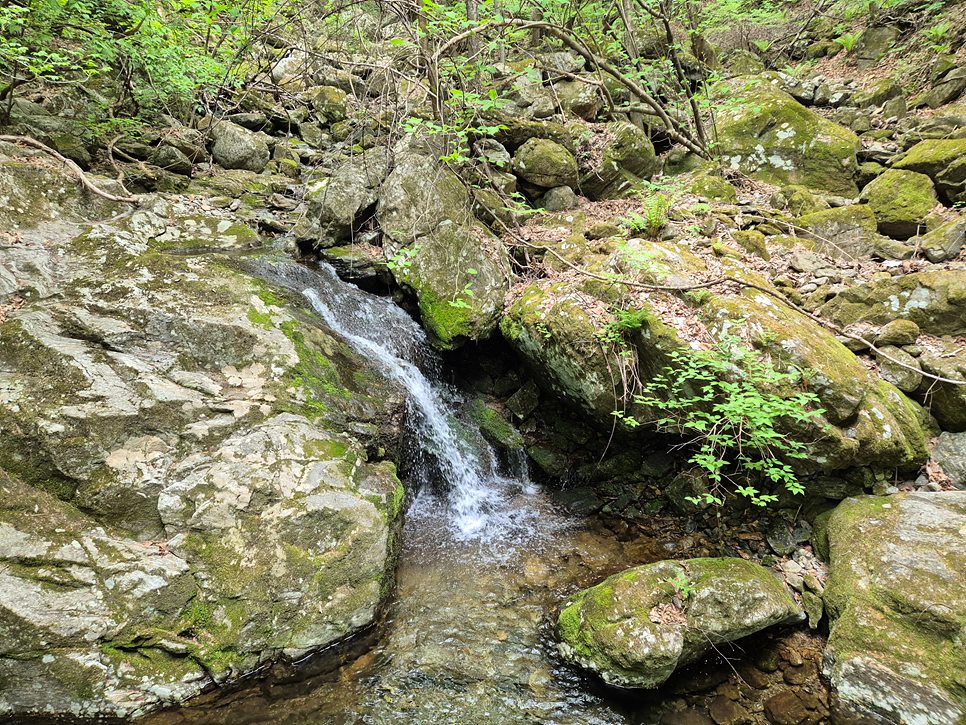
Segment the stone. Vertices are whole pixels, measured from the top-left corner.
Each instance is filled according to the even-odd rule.
[[[957,432],[966,431],[966,385],[937,381],[926,378],[920,391],[927,398],[931,414],[935,417],[943,430]],[[919,364],[925,372],[955,381],[961,380],[966,381],[966,350],[954,339],[940,339],[937,349],[924,352],[918,359]]]
[[[225,169],[241,169],[261,173],[267,165],[270,157],[268,145],[259,135],[234,123],[220,121],[212,124],[210,130],[214,143],[212,147],[212,155],[215,161]]]
[[[851,205],[824,210],[804,215],[796,220],[796,225],[802,229],[802,235],[815,241],[820,249],[833,256],[840,257],[867,257],[875,250],[877,235],[877,224],[873,210],[867,205]]]
[[[396,446],[402,393],[330,331],[304,322],[297,289],[289,297],[215,254],[166,255],[171,239],[191,241],[202,227],[229,248],[247,248],[232,228],[241,225],[227,210],[208,209],[201,215],[194,199],[146,195],[128,215],[118,206],[97,217],[74,178],[46,170],[43,177],[6,157],[0,161],[0,185],[11,199],[28,198],[35,179],[56,190],[34,205],[6,209],[22,229],[42,228],[50,261],[24,276],[24,283],[57,295],[57,304],[32,300],[0,323],[0,627],[0,719],[131,719],[183,701],[219,683],[232,684],[272,662],[303,658],[369,628],[391,589],[404,493],[392,464],[374,454]],[[296,264],[248,255],[251,264]]]
[[[860,322],[883,325],[896,319],[908,320],[916,323],[922,332],[934,335],[961,335],[966,333],[966,275],[962,268],[941,269],[935,268],[900,276],[851,286],[820,308],[822,314],[840,325],[848,325]]]
[[[821,116],[805,107],[767,81],[757,77],[747,77],[717,85],[714,92],[718,98],[738,100],[720,108],[716,115],[718,143],[722,162],[725,166],[766,182],[778,185],[799,184],[809,188],[852,197],[857,192],[853,181],[857,163],[855,153],[859,141],[852,131]]]
[[[490,443],[509,450],[522,450],[524,445],[523,437],[503,416],[498,409],[478,399],[471,402],[467,409],[470,417],[479,427],[484,436]]]
[[[568,186],[561,186],[548,190],[536,203],[537,206],[549,212],[556,212],[569,210],[577,206],[578,198],[572,189]]]
[[[902,89],[895,81],[890,78],[885,78],[875,83],[869,87],[855,93],[850,100],[850,104],[860,109],[882,106],[885,102],[902,95]]]
[[[156,150],[151,158],[152,163],[167,171],[172,173],[186,176],[190,176],[193,168],[192,163],[188,157],[175,147],[167,144],[162,144]]]
[[[597,79],[587,78],[583,79],[579,78],[573,80],[559,81],[552,86],[563,110],[578,116],[587,121],[594,121],[605,103],[604,102]]]
[[[867,68],[873,65],[885,56],[899,38],[900,32],[897,28],[890,26],[877,26],[873,25],[865,29],[856,42],[851,54],[855,57],[857,65],[861,68]]]
[[[603,131],[606,140],[599,160],[593,163],[593,168],[580,178],[580,191],[591,200],[618,198],[632,193],[642,180],[648,178],[659,170],[660,163],[656,156],[654,148],[646,132],[633,124],[621,121],[607,124]]]
[[[831,682],[833,715],[838,721],[917,722],[941,725],[960,723],[966,712],[962,683],[966,674],[966,663],[957,640],[966,614],[966,556],[962,547],[949,544],[960,540],[966,523],[966,492],[913,492],[884,497],[866,496],[849,499],[838,505],[829,518],[830,573],[824,597],[831,624],[823,670]]]
[[[891,165],[895,169],[913,171],[928,176],[933,180],[936,190],[945,201],[954,202],[966,199],[966,138],[958,139],[928,139],[917,143]]]
[[[513,171],[519,178],[539,188],[546,189],[562,186],[576,187],[578,179],[577,163],[573,155],[563,146],[549,139],[531,138],[518,148],[513,158]]]
[[[509,286],[509,260],[503,244],[473,216],[468,191],[458,177],[433,157],[409,152],[395,155],[393,170],[382,185],[375,214],[383,233],[383,249],[396,281],[415,294],[422,320],[434,343],[443,348],[454,348],[466,341],[485,338],[495,330],[503,308],[504,296]]]
[[[914,357],[897,347],[887,345],[879,347],[876,357],[881,377],[891,383],[904,392],[909,393],[915,392],[923,381],[923,377],[919,364]]]
[[[955,218],[920,236],[916,237],[909,241],[920,248],[930,262],[937,263],[957,259],[966,243],[966,219],[960,218]]]
[[[347,117],[347,94],[345,90],[331,86],[317,86],[304,91],[301,95],[301,99],[310,105],[320,123],[324,125],[344,121]]]
[[[822,619],[824,612],[824,604],[821,596],[809,591],[804,591],[801,596],[803,607],[807,615],[809,628],[813,630],[817,629]]]
[[[325,247],[335,245],[350,239],[356,222],[362,214],[373,207],[377,200],[380,188],[389,171],[390,161],[388,150],[381,146],[376,146],[344,162],[333,171],[330,177],[317,181],[311,181],[306,185],[310,217],[317,222],[318,246]]]
[[[881,327],[875,337],[875,343],[880,346],[902,346],[915,344],[920,334],[919,326],[911,320],[899,319],[890,321]]]
[[[860,198],[868,204],[875,216],[878,229],[881,233],[896,239],[904,240],[921,233],[927,229],[927,217],[939,203],[932,180],[928,176],[914,172],[891,169],[878,176],[863,189]]]
[[[954,67],[945,72],[941,77],[933,81],[933,87],[922,99],[924,104],[934,109],[956,100],[966,92],[966,65]]]
[[[821,719],[818,714],[810,711],[797,693],[791,690],[785,690],[767,699],[764,706],[764,714],[768,722],[772,725],[816,725]]]
[[[949,478],[953,485],[959,488],[966,488],[966,432],[944,432],[936,440],[932,454],[932,458]]]
[[[558,622],[559,648],[564,659],[595,673],[609,684],[622,687],[653,688],[660,686],[676,669],[701,657],[716,643],[732,641],[774,625],[802,620],[802,613],[781,581],[770,571],[754,563],[740,559],[724,558],[658,562],[619,573],[574,596],[561,611]]]

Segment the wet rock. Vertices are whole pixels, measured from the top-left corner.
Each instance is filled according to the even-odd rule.
[[[392,272],[397,281],[415,293],[423,322],[435,343],[444,348],[453,348],[468,339],[484,339],[496,328],[509,282],[509,261],[503,245],[472,214],[468,191],[458,177],[432,157],[408,152],[396,156],[393,169],[380,190],[376,216],[384,235],[383,246],[387,259],[393,262]]]
[[[712,702],[709,708],[709,714],[714,722],[718,725],[731,725],[732,723],[745,722],[748,717],[748,713],[741,705],[722,695],[718,695]]]
[[[943,432],[937,439],[932,454],[933,459],[942,469],[954,485],[960,488],[966,488],[966,433]]]
[[[786,690],[771,697],[765,702],[764,711],[767,721],[773,725],[814,725],[821,720],[821,715],[809,709],[801,697],[795,692],[791,690]]]
[[[607,683],[624,687],[654,688],[660,685],[679,667],[700,658],[715,643],[731,641],[774,625],[799,620],[802,615],[787,589],[770,571],[743,559],[692,559],[680,562],[665,561],[628,570],[576,595],[561,612],[558,624],[561,654],[566,659],[597,674]]]
[[[966,611],[966,559],[961,548],[948,544],[959,539],[966,522],[966,492],[926,493],[900,493],[886,498],[865,496],[846,500],[834,510],[827,525],[832,564],[824,599],[832,623],[824,668],[833,688],[833,709],[845,720],[867,719],[893,722],[960,723],[966,708],[961,686],[966,672],[957,639]]]
[[[404,491],[390,463],[367,460],[366,447],[390,446],[401,396],[333,335],[298,322],[297,313],[256,279],[224,263],[225,257],[165,255],[164,235],[191,238],[198,205],[146,196],[131,214],[80,229],[57,227],[49,214],[20,219],[23,225],[44,224],[48,253],[67,262],[61,274],[48,276],[59,304],[29,303],[0,324],[0,566],[0,717],[54,716],[131,718],[242,677],[272,660],[303,656],[352,635],[372,622],[390,582]],[[2,162],[0,177],[8,187],[28,187],[32,174],[21,175],[16,161]],[[74,180],[61,176],[53,180],[77,213],[85,206]],[[29,210],[53,212],[57,193]],[[230,219],[208,209],[214,230]]]

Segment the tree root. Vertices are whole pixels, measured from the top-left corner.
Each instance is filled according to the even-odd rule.
[[[93,183],[84,171],[73,161],[64,156],[52,148],[35,139],[26,136],[12,135],[0,135],[0,142],[4,142],[22,146],[27,146],[41,151],[61,162],[76,175],[83,187],[92,193],[113,202],[139,204],[139,198],[133,195],[123,196],[118,196],[103,190]]]

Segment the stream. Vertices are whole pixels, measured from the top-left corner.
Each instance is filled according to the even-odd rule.
[[[530,482],[524,459],[502,460],[461,411],[464,402],[458,391],[443,382],[443,365],[418,324],[389,299],[375,296],[340,280],[330,267],[314,269],[278,260],[259,272],[266,278],[304,295],[324,323],[408,392],[408,431],[415,442],[401,468],[413,498],[406,515],[395,593],[382,623],[363,646],[313,675],[312,667],[255,683],[201,705],[167,712],[149,719],[153,725],[182,723],[373,724],[388,723],[548,723],[582,725],[658,722],[665,707],[657,697],[619,698],[558,660],[552,628],[557,610],[569,594],[628,566],[674,556],[680,544],[635,535],[625,542],[596,520],[572,515],[555,502],[553,492]]]

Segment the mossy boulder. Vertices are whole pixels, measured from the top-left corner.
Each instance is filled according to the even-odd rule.
[[[823,597],[831,622],[825,669],[833,688],[833,711],[842,722],[913,722],[947,725],[959,724],[966,715],[966,665],[960,640],[966,615],[966,559],[962,547],[950,544],[961,540],[966,521],[966,492],[915,493],[883,497],[866,496],[845,500],[831,513],[827,526],[831,573]]]
[[[896,319],[912,320],[922,331],[936,335],[961,335],[966,333],[966,271],[960,263],[948,269],[932,269],[850,287],[820,308],[823,315],[841,325],[863,322],[882,325]]]
[[[966,200],[966,137],[956,139],[926,139],[913,146],[891,165],[895,169],[916,172],[930,177],[935,184],[936,189],[945,201],[952,203]]]
[[[936,263],[956,259],[966,244],[966,220],[959,216],[921,235],[910,242],[918,245],[929,261]]]
[[[919,391],[943,430],[957,432],[966,431],[966,385],[934,380],[925,378]],[[960,342],[953,338],[943,338],[938,344],[925,352],[918,360],[920,366],[925,372],[954,381],[966,381],[966,350]]]
[[[850,105],[862,109],[881,106],[886,102],[902,95],[902,89],[895,81],[890,78],[885,78],[874,83],[870,86],[854,93],[850,100]]]
[[[768,81],[755,77],[745,77],[715,86],[714,92],[718,102],[716,117],[718,148],[723,163],[731,168],[776,185],[799,184],[813,189],[854,197],[857,191],[854,181],[857,163],[855,156],[858,140],[852,131],[821,116],[802,105]]]
[[[803,215],[796,220],[796,224],[802,231],[802,235],[816,242],[819,249],[833,256],[842,257],[866,257],[872,254],[876,248],[878,239],[876,218],[872,208],[867,205],[856,204],[822,210]]]
[[[304,91],[301,95],[301,99],[309,104],[322,124],[329,124],[344,121],[347,117],[347,93],[342,89],[331,86],[317,86]]]
[[[502,243],[473,217],[468,191],[458,177],[432,157],[412,153],[396,155],[393,171],[387,178],[380,192],[376,215],[385,237],[383,248],[395,279],[415,293],[424,325],[435,343],[444,348],[454,348],[469,339],[485,339],[496,327],[509,283],[509,261]]]
[[[593,167],[580,177],[580,191],[591,200],[617,198],[631,193],[640,182],[658,171],[661,166],[647,132],[628,122],[614,122],[606,125],[604,132],[606,140],[600,158],[593,163]]]
[[[0,536],[0,718],[132,718],[188,698],[218,683],[231,683],[271,661],[302,657],[339,642],[371,624],[391,587],[404,491],[390,462],[371,459],[367,451],[396,446],[402,393],[298,306],[301,290],[274,290],[222,254],[170,255],[164,238],[181,222],[180,235],[187,236],[201,207],[191,198],[146,197],[132,213],[79,229],[43,216],[20,217],[21,229],[43,224],[43,245],[26,235],[24,245],[48,261],[22,270],[19,285],[39,292],[0,324]],[[29,185],[37,177],[4,160],[0,176],[8,186]],[[209,209],[214,228],[237,220],[228,213]],[[55,181],[66,202],[76,180],[60,175]],[[248,256],[246,265],[274,264]]]
[[[750,288],[738,293],[704,292],[673,302],[625,301],[617,284],[587,283],[577,290],[565,282],[538,281],[525,288],[508,309],[499,326],[505,338],[534,371],[534,377],[545,390],[605,422],[619,409],[643,421],[656,418],[655,411],[624,404],[630,396],[621,383],[626,379],[649,380],[669,366],[671,353],[693,351],[692,340],[677,330],[681,315],[686,315],[693,327],[705,329],[711,338],[732,330],[749,330],[747,344],[775,360],[782,369],[810,370],[808,388],[818,396],[824,415],[783,429],[798,440],[808,441],[808,459],[799,465],[809,471],[832,471],[863,465],[915,469],[927,458],[928,419],[920,407],[886,382],[880,381],[829,330],[771,296]],[[704,279],[706,264],[678,244],[631,240],[617,247],[615,242],[606,242],[609,255],[571,238],[560,250],[585,268],[613,274],[617,270],[627,278],[645,283],[682,286]],[[743,260],[722,259],[720,263],[734,275],[747,276]],[[600,341],[612,338],[617,329],[623,342],[618,351]],[[618,303],[627,309],[621,322],[607,310]],[[749,281],[767,288],[768,281],[754,275]]]
[[[490,443],[508,450],[522,450],[524,445],[523,437],[497,408],[478,399],[471,402],[468,409],[470,417],[479,427],[484,436]]]
[[[380,187],[389,172],[390,162],[388,151],[385,147],[377,146],[349,159],[337,167],[329,177],[307,184],[307,198],[309,202],[309,216],[316,225],[317,245],[321,247],[333,246],[350,239],[354,225],[361,215],[376,203]]]
[[[604,105],[602,93],[596,79],[577,79],[554,83],[553,89],[562,109],[587,121],[594,121]]]
[[[562,186],[576,187],[578,179],[578,166],[573,154],[560,144],[548,139],[538,138],[531,138],[516,150],[512,164],[513,172],[522,180],[536,187],[547,189]]]
[[[707,558],[678,561],[663,561],[631,569],[615,575],[571,598],[560,612],[557,625],[563,658],[600,676],[606,683],[627,688],[656,688],[666,681],[676,669],[696,660],[719,644],[733,641],[773,626],[802,620],[802,614],[790,592],[774,572],[739,558]]]
[[[865,201],[874,214],[878,229],[881,233],[896,239],[904,240],[926,230],[927,217],[939,203],[932,180],[926,175],[914,172],[891,169],[877,177],[862,190],[861,200]]]

